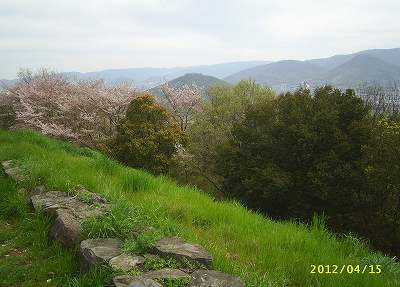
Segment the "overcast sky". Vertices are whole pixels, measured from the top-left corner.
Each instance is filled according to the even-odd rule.
[[[47,67],[60,71],[92,71],[110,68],[147,67],[167,67],[217,63],[233,61],[252,60],[304,59],[321,57],[373,48],[389,48],[400,47],[400,0],[205,0],[0,0],[0,78],[14,78],[19,67],[32,68]]]

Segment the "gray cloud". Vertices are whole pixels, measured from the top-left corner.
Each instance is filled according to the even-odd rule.
[[[84,1],[78,0],[3,0],[0,6],[0,78],[13,78],[20,67],[38,68],[49,67],[61,71],[89,71],[102,69],[147,66],[181,66],[243,60],[260,60],[301,59],[327,56],[339,53],[347,53],[370,48],[388,48],[400,46],[400,23],[397,19],[400,8],[400,0],[365,1],[351,0],[285,0],[201,0],[88,0]]]

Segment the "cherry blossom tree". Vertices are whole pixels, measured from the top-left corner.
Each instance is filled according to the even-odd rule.
[[[166,83],[162,85],[161,89],[166,100],[168,106],[171,110],[173,117],[179,125],[182,131],[185,131],[192,116],[198,107],[202,97],[202,92],[200,88],[194,84],[188,85],[184,85],[181,87],[173,87]]]
[[[60,74],[43,69],[36,73],[26,70],[19,73],[18,82],[14,85],[5,89],[0,96],[0,106],[9,105],[15,115],[15,121],[14,128],[27,128],[37,130],[45,134],[71,140],[88,146],[100,148],[115,132],[116,124],[124,114],[129,103],[137,93],[136,89],[126,84],[111,87],[107,87],[101,80],[70,81]]]

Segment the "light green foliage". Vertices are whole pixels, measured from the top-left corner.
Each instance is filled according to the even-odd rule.
[[[144,264],[144,268],[147,270],[156,270],[166,268],[171,268],[176,269],[181,267],[181,264],[174,259],[172,258],[167,259],[161,258],[157,259],[152,259],[146,260]]]
[[[176,158],[177,163],[173,172],[174,176],[181,180],[182,182],[194,184],[207,190],[211,190],[217,193],[221,187],[221,176],[215,165],[215,161],[217,156],[217,149],[228,142],[232,137],[232,129],[234,125],[242,121],[246,108],[264,102],[268,102],[275,98],[275,93],[269,88],[257,84],[253,81],[242,81],[234,86],[219,86],[211,87],[208,92],[208,98],[202,101],[201,107],[195,115],[187,129],[187,146],[185,150],[180,152]]]
[[[97,153],[87,156],[80,153],[80,148],[70,145],[67,151],[62,143],[31,132],[12,132],[0,131],[0,160],[16,159],[25,170],[29,170],[32,178],[25,186],[28,189],[38,184],[45,184],[52,190],[66,191],[79,184],[106,197],[116,206],[121,206],[121,213],[112,211],[117,221],[123,220],[116,233],[122,235],[126,240],[135,239],[128,234],[137,223],[155,228],[159,235],[177,235],[201,245],[213,255],[213,269],[233,274],[242,277],[247,286],[311,286],[348,287],[361,286],[368,287],[400,285],[400,265],[392,260],[368,249],[363,243],[356,240],[338,239],[327,231],[292,222],[276,222],[248,210],[234,202],[218,202],[198,190],[187,187],[180,187],[166,177],[154,177],[146,173],[125,167]],[[109,273],[100,271],[86,275],[76,272],[74,255],[47,241],[48,222],[45,224],[27,223],[27,228],[19,225],[9,233],[0,227],[0,236],[2,243],[17,242],[14,234],[19,233],[22,240],[28,240],[35,248],[35,253],[31,254],[32,264],[29,268],[13,261],[0,260],[0,279],[7,280],[4,286],[43,286],[50,270],[56,273],[56,279],[50,285],[68,286],[67,282],[78,282],[74,286],[101,286],[98,282],[104,279],[102,286],[109,284]],[[350,263],[385,264],[381,275],[359,274],[323,275],[309,274],[311,264],[348,264]],[[0,187],[0,202],[4,201],[6,189]],[[132,208],[135,212],[124,214],[125,208]],[[32,283],[22,283],[29,279]],[[201,221],[207,224],[196,224]],[[25,200],[19,203],[25,205]]]
[[[77,193],[77,198],[78,196],[79,200],[89,205],[92,205],[94,202],[94,200],[90,192],[85,191],[81,191]]]
[[[143,254],[149,251],[154,244],[156,240],[161,238],[162,237],[160,232],[154,231],[156,232],[149,232],[141,233],[136,236],[133,239],[132,237],[128,238],[127,239],[124,243],[122,249],[123,247],[124,252],[134,254]]]

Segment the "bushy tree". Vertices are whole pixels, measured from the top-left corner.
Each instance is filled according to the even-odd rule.
[[[249,206],[275,217],[282,218],[294,217],[301,218],[310,218],[314,212],[323,213],[333,217],[346,217],[360,191],[362,175],[360,163],[362,146],[369,136],[367,123],[368,113],[361,101],[351,90],[344,93],[329,86],[316,90],[314,97],[308,90],[303,89],[280,96],[277,100],[248,107],[245,112],[245,120],[234,125],[232,140],[219,150],[218,167],[223,175],[225,192],[242,200]],[[343,220],[338,220],[335,224],[341,225]]]
[[[260,102],[269,101],[275,97],[274,93],[271,89],[259,85],[252,81],[242,81],[234,86],[215,86],[210,88],[207,93],[207,98],[202,100],[200,105],[193,117],[186,131],[188,139],[188,143],[186,148],[180,152],[176,158],[178,170],[174,170],[174,175],[180,177],[184,182],[188,182],[214,192],[220,191],[222,178],[215,164],[218,147],[224,144],[232,137],[232,130],[233,124],[242,121],[246,107]]]
[[[217,158],[217,168],[220,172],[223,180],[223,189],[226,195],[240,199],[248,206],[276,218],[297,218],[308,220],[316,213],[325,215],[332,230],[344,232],[354,232],[369,239],[374,246],[396,255],[400,254],[400,124],[392,119],[388,120],[384,115],[378,115],[373,111],[350,89],[344,93],[331,87],[324,87],[316,90],[314,95],[304,89],[282,95],[275,100],[247,106],[244,115],[244,120],[236,122],[232,130],[233,137],[218,149]]]
[[[389,251],[397,255],[400,255],[400,123],[382,118],[377,123],[373,128],[373,135],[370,141],[364,148],[363,162],[365,178],[362,194],[360,195],[359,204],[355,210],[355,214],[353,218],[354,224],[351,228],[359,233],[367,235],[375,245],[382,250]]]
[[[111,151],[116,158],[128,165],[137,168],[143,168],[156,174],[165,173],[169,170],[172,157],[180,145],[184,144],[184,134],[180,129],[173,121],[170,115],[164,107],[156,103],[154,97],[148,94],[144,94],[133,99],[129,105],[125,117],[118,123],[116,136],[110,145]]]

